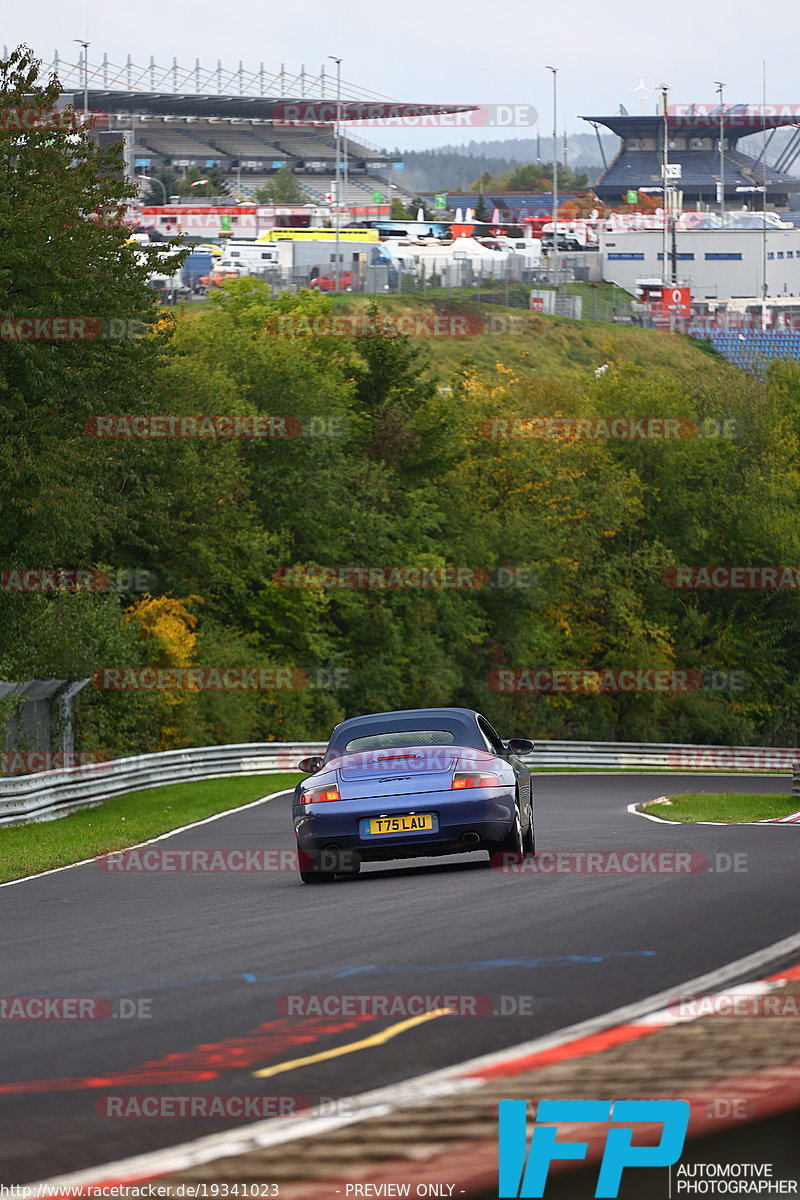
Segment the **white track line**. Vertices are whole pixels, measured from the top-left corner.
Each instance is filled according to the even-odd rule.
[[[627,812],[654,822],[675,827],[689,827],[693,825],[740,828],[770,825],[791,824],[800,825],[800,813],[792,814],[783,818],[765,819],[743,822],[718,822],[708,821],[686,822],[673,821],[647,812],[641,807],[643,803],[647,805],[664,801],[668,797],[659,797],[647,802],[634,802],[626,806]]]
[[[55,1191],[71,1186],[130,1181],[172,1174],[220,1158],[240,1155],[262,1147],[274,1146],[334,1130],[376,1116],[385,1116],[405,1105],[470,1090],[483,1085],[483,1079],[461,1078],[467,1073],[544,1051],[616,1025],[631,1023],[659,1011],[675,1000],[676,994],[693,995],[710,992],[736,978],[757,973],[788,956],[800,953],[800,932],[713,971],[597,1017],[519,1045],[485,1055],[401,1082],[339,1101],[355,1112],[342,1116],[269,1119],[167,1148],[40,1181],[28,1186]]]
[[[635,802],[626,806],[626,811],[630,814],[643,817],[654,822],[667,825],[673,825],[680,824],[643,811],[639,806],[643,802]],[[661,796],[655,800],[646,803],[654,803],[666,798]]]
[[[267,795],[256,800],[176,828],[143,842],[124,847],[111,853],[121,853],[167,839],[187,830],[200,826],[265,803],[276,798],[292,793],[294,789],[290,788]],[[2,883],[0,883],[0,888],[10,887],[93,863],[106,855],[102,854],[76,862]]]

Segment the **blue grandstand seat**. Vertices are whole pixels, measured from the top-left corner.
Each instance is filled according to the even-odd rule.
[[[771,330],[767,331],[717,332],[699,331],[693,332],[692,336],[710,339],[715,348],[726,358],[735,365],[757,376],[762,376],[768,362],[779,359],[788,358],[800,360],[800,334],[791,331]]]

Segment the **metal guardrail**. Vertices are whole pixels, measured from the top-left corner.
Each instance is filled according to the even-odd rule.
[[[116,795],[153,788],[168,783],[214,778],[296,771],[298,761],[307,755],[324,751],[325,743],[255,743],[185,749],[82,764],[77,766],[31,774],[0,778],[0,826],[59,818],[79,809],[93,807]]]
[[[56,819],[77,810],[95,806],[114,796],[159,786],[172,782],[297,771],[300,758],[325,752],[325,742],[255,743],[183,749],[92,763],[39,773],[0,778],[0,826]],[[800,795],[800,749],[631,743],[539,741],[533,754],[523,758],[532,769],[696,771],[793,771],[793,795]]]

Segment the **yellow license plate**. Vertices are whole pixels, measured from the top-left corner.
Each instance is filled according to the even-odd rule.
[[[377,835],[434,830],[434,820],[432,814],[406,814],[397,816],[369,818],[367,831],[370,836]]]

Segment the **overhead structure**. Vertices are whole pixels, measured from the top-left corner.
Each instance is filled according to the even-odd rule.
[[[336,100],[332,98],[291,96],[274,97],[224,94],[205,94],[111,90],[89,88],[87,92],[88,110],[98,113],[227,119],[256,120],[292,124],[336,124]],[[340,101],[341,121],[381,121],[390,120],[421,121],[432,116],[472,111],[476,105],[401,102],[386,100],[351,100]],[[84,101],[83,93],[66,93],[62,93],[62,103],[81,109]]]
[[[783,208],[791,194],[800,192],[800,179],[787,172],[800,150],[800,106],[787,106],[778,110],[761,105],[716,105],[670,105],[666,116],[622,113],[609,116],[583,116],[591,125],[602,125],[622,139],[619,151],[593,189],[601,200],[612,206],[625,202],[630,192],[661,185],[665,132],[670,163],[680,165],[680,184],[684,207],[701,202],[716,205],[722,192],[722,202],[741,208],[743,187],[765,187],[770,204]],[[773,167],[767,162],[763,147],[756,158],[739,149],[739,141],[755,134],[764,135],[789,126],[798,129]],[[796,153],[790,152],[796,141]]]

